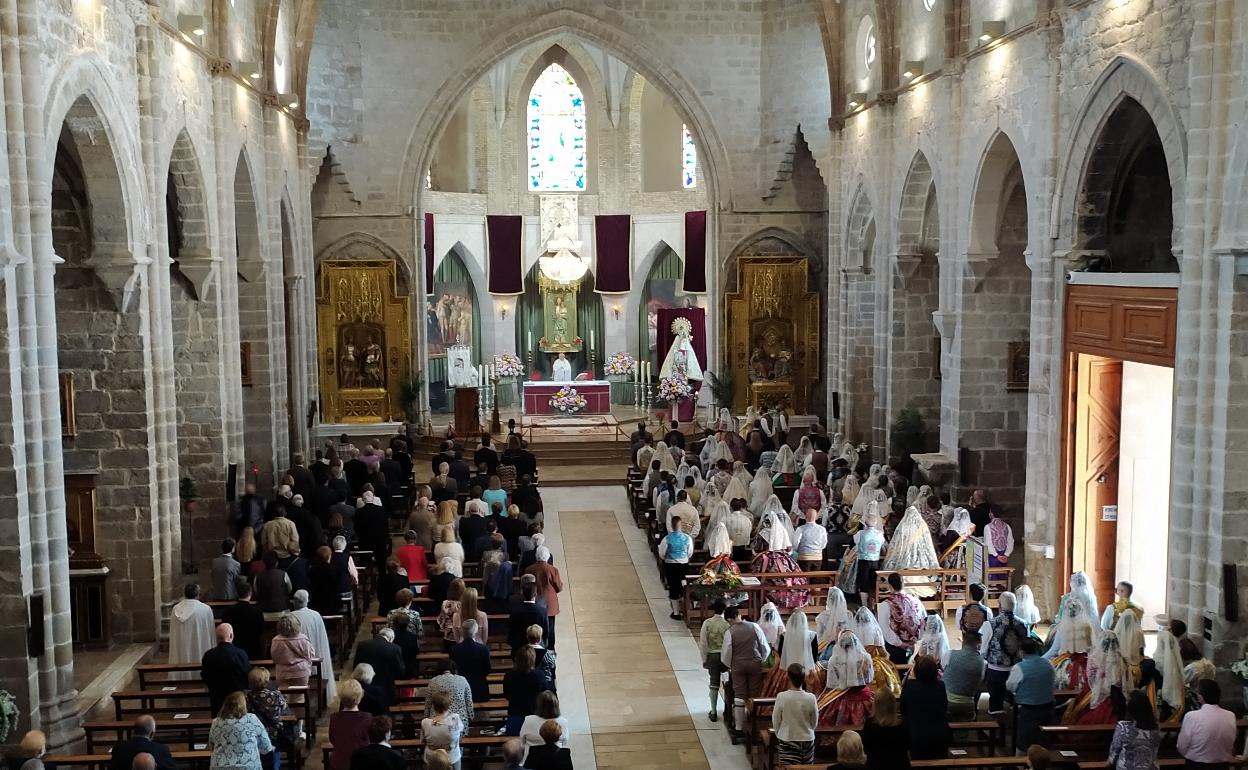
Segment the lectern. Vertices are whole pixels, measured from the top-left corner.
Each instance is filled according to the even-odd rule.
[[[473,387],[456,388],[454,401],[455,427],[456,434],[462,437],[479,433],[480,426],[478,418],[478,389]]]

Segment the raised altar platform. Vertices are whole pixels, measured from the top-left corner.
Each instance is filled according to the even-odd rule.
[[[572,387],[586,399],[587,407],[578,414],[587,415],[595,415],[611,414],[610,391],[610,382],[603,380],[583,380],[569,382],[527,381],[522,384],[523,415],[560,415],[550,404],[550,400],[561,387]]]

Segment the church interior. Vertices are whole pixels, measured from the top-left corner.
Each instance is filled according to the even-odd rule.
[[[797,768],[850,767],[860,732],[868,767],[1108,767],[1114,725],[1148,692],[1164,766],[1235,767],[1248,722],[1236,722],[1236,756],[1210,759],[1180,731],[1215,698],[1239,719],[1248,707],[1248,600],[1237,575],[1248,559],[1248,218],[1248,11],[1213,0],[0,0],[0,354],[0,742],[12,767],[276,770],[275,762],[348,770],[376,761],[412,768]],[[275,575],[288,577],[280,607],[263,607],[264,644],[249,660],[290,707],[244,759],[223,756],[225,711],[206,656],[241,632],[228,614],[254,590],[257,619]],[[934,754],[911,725],[909,766],[874,759],[892,690],[910,724],[906,695],[932,643],[949,696],[948,738]],[[481,590],[487,668],[444,757],[432,681],[464,667],[463,613]],[[1014,616],[1058,677],[1042,725],[1027,687],[1005,693],[1005,671],[1031,671],[1026,645],[1007,644]],[[383,629],[414,645],[384,704],[358,667]],[[802,666],[819,717],[810,734],[779,722],[788,664]],[[343,749],[350,693],[360,689],[393,736]],[[982,640],[986,667],[959,719],[949,662]],[[763,687],[742,672],[740,628],[761,629]],[[319,652],[300,680],[281,659],[301,626]],[[535,574],[546,627],[528,647],[519,621]],[[516,682],[549,664],[543,695],[521,711]],[[169,745],[173,757],[126,754],[135,735]],[[849,636],[876,682],[845,680],[856,653]],[[308,598],[332,570],[342,590]]]

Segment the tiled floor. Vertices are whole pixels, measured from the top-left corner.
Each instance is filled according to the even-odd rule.
[[[565,716],[577,718],[574,699],[584,698],[585,733],[573,723],[573,735],[588,735],[589,741],[572,742],[576,768],[626,768],[633,770],[701,769],[743,770],[748,767],[743,749],[732,746],[721,723],[710,723],[706,678],[694,640],[682,623],[668,619],[670,607],[642,533],[633,523],[622,486],[547,489],[544,493],[548,536],[565,579],[565,596],[557,626],[560,695]],[[576,652],[576,675],[571,674],[569,641]]]

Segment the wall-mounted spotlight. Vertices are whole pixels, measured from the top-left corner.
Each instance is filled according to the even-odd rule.
[[[857,109],[863,106],[867,100],[867,94],[864,92],[851,92],[848,96],[848,105],[850,109]]]
[[[298,108],[300,103],[298,97],[292,93],[280,93],[277,97],[280,104],[288,109],[294,110]]]
[[[506,320],[509,308],[506,302],[500,302],[500,316],[502,320]]]
[[[908,80],[913,80],[924,74],[924,61],[907,61],[901,75]]]
[[[611,307],[612,312],[616,320],[619,320],[621,311],[619,304],[613,304]]]
[[[979,38],[981,43],[987,43],[997,39],[1003,36],[1005,32],[1005,22],[1001,20],[983,21]]]
[[[189,42],[199,43],[206,34],[206,28],[204,22],[204,17],[201,15],[179,14],[177,18],[178,29],[181,33]]]

